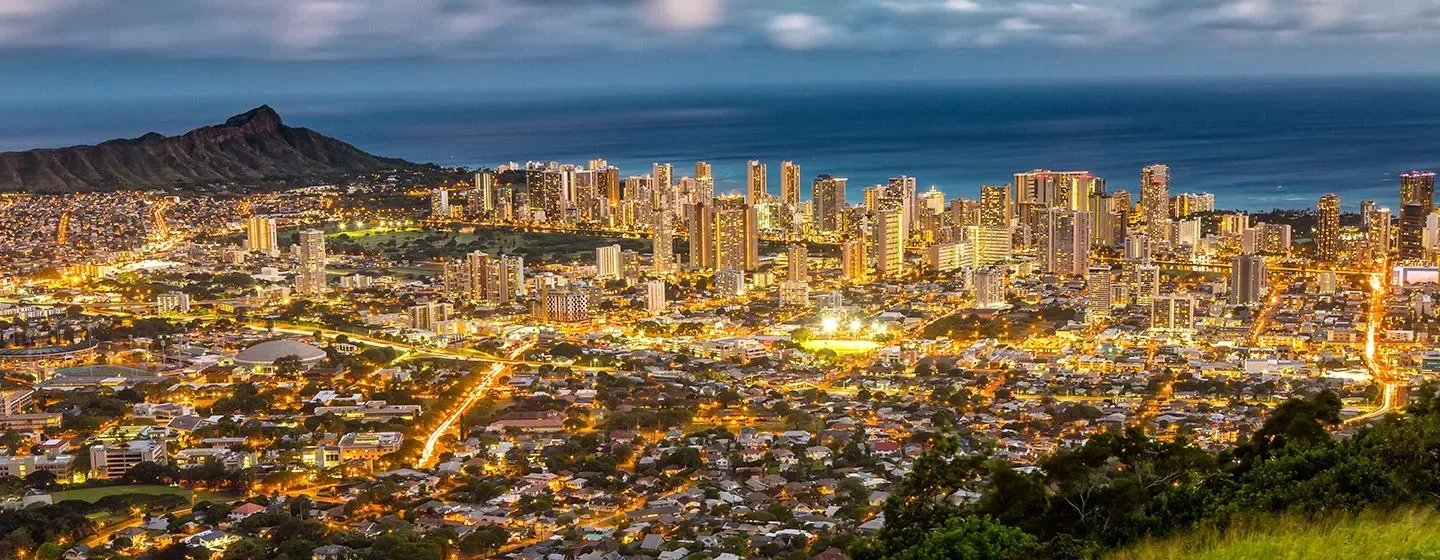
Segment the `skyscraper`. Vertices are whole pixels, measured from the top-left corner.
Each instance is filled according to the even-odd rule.
[[[698,161],[695,165],[695,179],[708,179],[713,177],[711,164],[703,161]]]
[[[1392,243],[1392,224],[1391,212],[1388,208],[1372,209],[1367,218],[1368,223],[1367,234],[1367,243],[1371,259],[1383,259],[1388,257]]]
[[[745,203],[745,199],[737,195],[716,197],[713,232],[715,236],[713,269],[732,269],[738,271],[747,271],[755,269],[758,264],[758,215],[755,207]]]
[[[325,242],[323,232],[311,229],[300,231],[299,236],[299,260],[296,276],[296,290],[299,295],[310,297],[324,296],[326,289],[326,276],[325,272],[326,258]]]
[[[1089,267],[1086,277],[1086,294],[1085,298],[1087,310],[1086,319],[1109,318],[1113,304],[1112,273],[1110,266],[1101,265]]]
[[[1195,306],[1195,300],[1194,296],[1167,295],[1154,297],[1151,303],[1151,329],[1161,331],[1184,332],[1194,330]]]
[[[862,239],[852,239],[842,243],[842,277],[845,281],[855,283],[864,283],[867,279],[867,251],[865,243]]]
[[[1315,240],[1317,258],[1322,261],[1334,263],[1340,259],[1340,241],[1339,237],[1340,223],[1340,196],[1331,193],[1321,196],[1317,208],[1317,222]]]
[[[1141,176],[1141,211],[1147,226],[1147,232],[1153,240],[1163,240],[1168,239],[1169,230],[1170,202],[1169,190],[1170,182],[1168,166],[1161,164],[1153,164],[1142,169]]]
[[[432,219],[449,219],[451,216],[448,188],[441,186],[436,188],[432,191],[431,202],[432,206],[431,211],[431,215]]]
[[[1424,232],[1430,212],[1429,206],[1418,202],[1402,203],[1400,218],[1399,245],[1399,256],[1402,260],[1417,259],[1424,257]]]
[[[992,309],[1004,307],[1006,303],[1005,273],[1001,270],[987,267],[976,270],[974,274],[975,307],[982,309]]]
[[[470,199],[471,211],[477,214],[492,212],[495,207],[495,173],[487,168],[476,173],[474,177],[474,187]]]
[[[747,164],[747,176],[748,194],[747,201],[752,205],[757,205],[765,201],[768,195],[768,178],[765,164],[757,160],[750,160]]]
[[[806,282],[809,280],[808,271],[808,250],[805,244],[797,243],[791,243],[787,249],[787,280],[793,282]]]
[[[905,235],[903,215],[901,210],[885,210],[878,213],[876,217],[875,237],[876,269],[879,276],[885,278],[894,278],[902,275],[904,262],[903,256]]]
[[[652,260],[653,272],[658,275],[664,275],[671,272],[675,259],[673,253],[674,249],[672,215],[668,210],[654,213],[654,226],[652,234]]]
[[[890,178],[887,183],[886,196],[891,199],[897,201],[901,212],[901,231],[903,235],[908,236],[916,226],[916,214],[915,210],[917,190],[917,185],[915,177],[903,176]]]
[[[666,287],[664,282],[660,280],[652,280],[645,283],[646,291],[646,313],[653,316],[663,314],[667,306],[666,297]]]
[[[783,161],[781,164],[781,202],[790,206],[798,205],[800,200],[801,180],[801,170],[799,165],[790,161]]]
[[[1079,212],[1057,208],[1042,210],[1039,215],[1039,224],[1036,236],[1036,248],[1043,272],[1070,275],[1083,275],[1088,270],[1090,233],[1089,213]]]
[[[246,221],[247,247],[249,251],[261,253],[272,256],[276,255],[278,251],[278,246],[276,226],[276,219],[258,216],[252,216]]]
[[[980,186],[980,217],[979,222],[981,226],[1001,227],[1009,225],[1008,186]]]
[[[845,192],[848,179],[835,177],[824,174],[817,177],[812,184],[812,202],[814,214],[814,223],[817,229],[822,232],[833,232],[840,229],[840,216],[845,204]]]
[[[674,188],[673,165],[668,163],[654,163],[652,166],[652,174],[655,180],[655,197],[662,199],[673,199]]]
[[[1411,171],[1400,175],[1400,204],[1421,204],[1427,206],[1427,210],[1434,207],[1435,181],[1435,173],[1430,171]]]
[[[1256,255],[1242,255],[1231,258],[1230,293],[1229,302],[1233,305],[1252,305],[1260,303],[1263,299],[1267,288],[1266,277],[1266,265],[1263,257]]]
[[[596,278],[599,280],[612,280],[622,278],[621,256],[620,258],[621,248],[619,244],[612,245],[599,247],[595,250],[596,266]]]

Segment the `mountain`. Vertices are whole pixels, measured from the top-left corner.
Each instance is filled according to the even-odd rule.
[[[268,104],[228,119],[224,124],[203,127],[172,138],[153,132],[131,139],[110,140],[97,145],[0,153],[0,192],[35,192],[44,193],[186,186],[220,183],[246,183],[420,167],[404,160],[374,156],[348,144],[304,128],[289,127]]]

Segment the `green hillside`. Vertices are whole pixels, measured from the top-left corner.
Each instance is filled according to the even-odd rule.
[[[1270,560],[1324,558],[1336,560],[1384,559],[1415,560],[1440,558],[1440,517],[1433,510],[1406,509],[1313,521],[1299,517],[1261,518],[1252,523],[1222,531],[1212,528],[1198,529],[1179,537],[1145,542],[1109,555],[1110,560],[1232,560],[1259,559]]]

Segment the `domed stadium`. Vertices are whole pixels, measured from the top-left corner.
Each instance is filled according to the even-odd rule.
[[[234,358],[236,364],[246,366],[272,366],[276,360],[288,356],[296,356],[306,368],[312,367],[327,356],[325,351],[310,345],[289,340],[273,340],[257,344],[246,349],[237,354]]]

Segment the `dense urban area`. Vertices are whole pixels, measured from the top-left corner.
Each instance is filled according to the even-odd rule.
[[[1161,163],[1114,185],[1085,171],[1030,171],[979,189],[978,199],[951,198],[904,175],[861,190],[832,175],[804,176],[796,163],[743,162],[745,184],[717,186],[708,162],[687,169],[662,163],[633,176],[599,159],[583,165],[532,162],[479,170],[395,171],[291,188],[0,196],[0,558],[430,559],[486,557],[538,560],[670,560],[1092,557],[1181,526],[1253,512],[1432,502],[1440,484],[1425,472],[1440,446],[1440,410],[1426,381],[1440,372],[1440,220],[1430,171],[1399,174],[1395,201],[1351,201],[1325,194],[1310,211],[1228,212],[1247,203],[1181,190]]]

